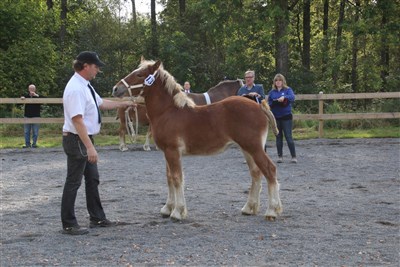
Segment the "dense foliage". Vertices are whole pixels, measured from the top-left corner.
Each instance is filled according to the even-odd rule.
[[[28,84],[34,83],[40,92],[50,97],[60,97],[66,82],[72,74],[72,60],[81,50],[95,50],[107,65],[94,82],[101,95],[109,96],[113,85],[137,66],[142,55],[149,59],[162,59],[165,68],[181,83],[190,79],[194,91],[201,92],[214,85],[224,78],[242,78],[245,71],[252,68],[256,71],[256,82],[263,83],[267,91],[276,72],[283,72],[296,93],[309,93],[374,92],[399,91],[400,81],[400,16],[400,5],[394,0],[325,0],[321,1],[299,0],[237,0],[227,1],[205,0],[161,0],[164,9],[158,13],[155,28],[149,15],[140,14],[134,19],[123,15],[128,0],[2,0],[0,5],[0,97],[16,97],[26,91]]]

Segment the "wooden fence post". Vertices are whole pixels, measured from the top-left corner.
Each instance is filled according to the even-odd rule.
[[[324,132],[323,133],[323,128],[324,124],[323,119],[319,119],[319,128],[318,126],[319,132],[319,138],[323,138]],[[319,93],[319,115],[322,115],[323,113],[323,101],[320,97],[323,93],[321,90]]]

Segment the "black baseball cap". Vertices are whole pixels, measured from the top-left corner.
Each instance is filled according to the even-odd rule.
[[[98,67],[102,67],[106,64],[101,61],[100,60],[96,52],[88,51],[84,51],[80,53],[79,54],[76,59],[77,60],[83,63],[94,64],[98,66]]]

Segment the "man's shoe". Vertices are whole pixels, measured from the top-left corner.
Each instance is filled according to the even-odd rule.
[[[297,163],[297,159],[298,158],[294,157],[291,159],[291,163]]]
[[[79,226],[73,226],[71,227],[64,227],[62,233],[62,234],[75,235],[83,235],[89,233],[88,229],[86,228],[82,228]]]
[[[112,227],[117,226],[117,222],[113,222],[107,219],[103,219],[105,220],[95,221],[91,220],[90,223],[89,227],[91,228],[104,227]]]
[[[37,148],[38,147],[35,143],[34,145],[33,143],[32,148]]]
[[[28,145],[25,145],[21,148],[30,148],[32,146]]]
[[[283,162],[283,158],[281,157],[279,157],[277,161],[277,163],[282,163]]]

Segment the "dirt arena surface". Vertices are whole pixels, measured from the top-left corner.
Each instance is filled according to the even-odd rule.
[[[47,149],[10,149],[0,150],[1,163],[0,192],[1,217],[0,226],[0,266],[166,266],[170,265],[203,266],[399,266],[400,254],[400,139],[349,139],[331,140],[312,140],[296,141],[299,164],[290,164],[288,156],[278,167],[278,179],[281,185],[281,197],[284,209],[282,216],[272,223],[264,219],[267,198],[266,183],[264,178],[260,214],[256,216],[243,216],[240,211],[246,201],[251,178],[239,148],[233,145],[220,155],[204,157],[185,157],[183,161],[185,177],[185,191],[189,217],[181,222],[175,222],[167,218],[162,218],[159,212],[167,197],[164,156],[160,151],[143,152],[140,145],[130,145],[131,151],[121,153],[117,147],[102,147],[98,149],[100,157],[99,169],[101,178],[100,192],[108,219],[129,223],[115,228],[91,229],[89,235],[79,236],[61,235],[60,208],[61,196],[66,173],[66,157],[61,148]],[[77,196],[76,210],[78,221],[83,226],[88,226],[88,216],[85,204],[84,184]],[[271,141],[268,145],[268,151],[273,160],[277,159],[275,146]],[[286,143],[283,152],[288,154]]]

